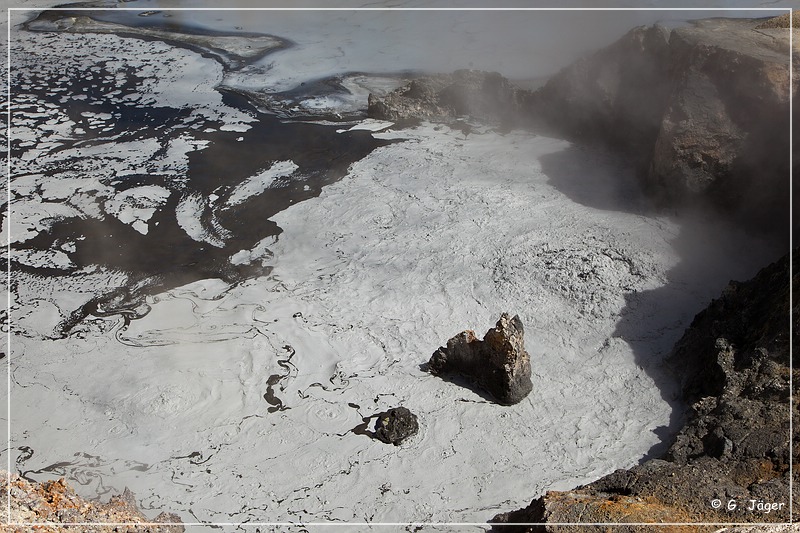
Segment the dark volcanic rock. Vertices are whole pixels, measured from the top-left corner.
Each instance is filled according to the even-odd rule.
[[[531,110],[551,131],[568,137],[609,144],[628,153],[638,164],[643,184],[654,197],[666,205],[702,200],[749,223],[784,230],[788,214],[789,170],[789,103],[792,93],[797,91],[798,79],[789,84],[789,29],[756,27],[764,21],[745,19],[709,19],[669,31],[659,25],[634,29],[612,45],[562,70],[533,96]],[[795,53],[796,68],[800,65],[800,54]]]
[[[654,148],[647,182],[657,193],[669,197],[704,195],[761,217],[780,207],[780,214],[787,214],[789,159],[789,103],[792,91],[789,81],[788,30],[754,30],[759,21],[711,21],[673,31],[670,38],[671,93]],[[788,217],[784,216],[779,220],[782,225]]]
[[[789,260],[787,256],[762,270],[753,280],[742,283],[732,282],[722,295],[697,316],[673,350],[672,363],[679,370],[684,400],[691,404],[691,411],[684,427],[677,436],[663,459],[651,460],[627,470],[619,470],[588,485],[564,492],[548,492],[525,508],[496,516],[493,520],[502,523],[529,522],[545,523],[541,528],[505,527],[500,531],[571,531],[546,523],[569,522],[599,523],[616,522],[784,522],[789,520],[789,481],[800,477],[790,472],[789,413],[790,372],[795,372],[789,365]],[[791,280],[795,293],[800,292],[800,275],[794,273]],[[797,343],[799,307],[794,303],[795,339]],[[645,532],[653,529],[645,526],[626,526],[627,531]],[[711,503],[715,498],[723,502],[722,509],[715,510]],[[800,431],[795,428],[791,438],[796,444],[800,439]],[[795,265],[800,259],[800,248],[793,251]],[[798,461],[799,445],[794,445],[794,462]],[[581,531],[606,531],[601,528],[584,527]],[[800,375],[795,374],[793,383],[799,383]],[[736,508],[728,510],[728,502],[733,502]],[[794,416],[798,417],[795,399]]]
[[[432,356],[428,363],[428,370],[435,374],[457,373],[466,377],[487,391],[500,403],[509,405],[518,403],[532,391],[530,358],[524,347],[524,333],[523,326],[518,316],[511,318],[507,313],[503,313],[496,326],[487,332],[483,341],[479,340],[473,331],[467,330],[448,340],[447,347],[440,347]]]
[[[724,475],[755,494],[788,503],[790,374],[789,359],[789,262],[788,256],[762,270],[755,279],[745,283],[731,282],[719,299],[714,300],[708,308],[696,316],[691,326],[677,344],[671,357],[672,367],[683,369],[680,375],[684,400],[692,404],[689,420],[668,451],[666,458],[680,465],[692,465],[698,457],[711,457]],[[795,290],[800,290],[797,276],[794,277]],[[795,250],[794,261],[800,260],[800,254]]]
[[[397,407],[379,415],[376,421],[375,428],[375,437],[384,442],[390,444],[398,445],[407,438],[414,435],[418,432],[418,424],[417,417],[405,407]]]
[[[514,86],[498,73],[473,70],[458,70],[451,74],[444,74],[419,78],[383,97],[370,94],[368,102],[368,115],[372,118],[397,121],[412,119],[423,119],[449,122],[459,117],[467,115],[479,120],[490,123],[509,124],[517,119],[531,94]]]
[[[640,27],[632,30],[618,41],[588,57],[579,60],[554,76],[536,93],[534,113],[559,133],[572,138],[592,140],[599,139],[616,147],[629,147],[632,151],[643,152],[649,156],[659,131],[670,88],[665,81],[668,77],[669,30],[657,25],[650,27]]]

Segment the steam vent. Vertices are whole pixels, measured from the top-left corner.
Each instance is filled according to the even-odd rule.
[[[495,327],[489,330],[481,342],[472,330],[467,330],[449,339],[446,347],[440,347],[432,356],[428,363],[428,368],[431,373],[439,375],[460,374],[490,394],[501,404],[510,405],[518,403],[532,391],[530,358],[524,347],[524,329],[519,316],[510,317],[507,313],[503,313]]]

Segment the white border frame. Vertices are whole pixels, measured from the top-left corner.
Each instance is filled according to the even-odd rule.
[[[794,8],[709,8],[697,7],[675,8],[576,7],[548,8],[483,8],[479,7],[465,8],[440,7],[394,8],[364,7],[295,8],[285,7],[261,8],[224,8],[203,7],[199,8],[159,8],[160,11],[522,11],[710,11],[764,11],[775,12],[786,11],[789,16],[789,163],[789,334],[789,495],[789,522],[742,522],[636,523],[587,523],[583,522],[547,523],[519,523],[497,524],[498,527],[543,525],[558,526],[642,526],[663,527],[686,526],[715,526],[720,527],[743,526],[770,526],[791,525],[793,521],[793,410],[793,378],[792,314],[793,236],[793,164],[793,20]],[[16,11],[142,11],[142,8],[125,7],[99,8],[37,7],[33,6],[29,8],[7,8],[7,111],[6,115],[7,193],[6,215],[7,229],[6,241],[7,264],[7,325],[8,329],[6,346],[7,396],[7,504],[5,526],[141,526],[162,527],[172,525],[195,526],[245,526],[264,527],[277,526],[294,527],[317,526],[411,526],[472,526],[489,527],[494,525],[488,522],[248,522],[182,522],[178,523],[148,522],[83,522],[63,523],[41,522],[11,522],[11,342],[11,143],[11,14]]]

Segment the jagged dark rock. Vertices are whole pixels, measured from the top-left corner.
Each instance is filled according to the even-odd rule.
[[[467,330],[451,338],[445,347],[440,347],[432,356],[427,365],[428,370],[434,374],[447,374],[456,373],[464,376],[493,396],[499,403],[509,405],[518,403],[532,391],[530,358],[524,347],[524,331],[522,323],[518,316],[510,317],[507,313],[503,313],[495,327],[489,330],[482,341],[478,339],[473,331]]]
[[[368,115],[373,118],[396,121],[412,119],[421,119],[450,122],[459,117],[467,116],[484,122],[505,125],[516,120],[527,103],[530,93],[516,87],[499,73],[473,70],[458,70],[450,74],[443,74],[418,78],[382,97],[370,94],[368,101]]]
[[[388,444],[400,445],[405,439],[418,433],[418,421],[416,416],[411,411],[404,407],[397,407],[379,415],[375,424],[375,437],[380,440]]]
[[[496,523],[543,522],[542,528],[505,526],[498,531],[571,531],[546,523],[569,522],[599,523],[616,522],[784,522],[789,520],[789,482],[800,478],[789,471],[789,379],[792,372],[794,384],[800,383],[800,373],[789,367],[789,255],[759,272],[752,280],[742,283],[732,282],[718,299],[696,317],[674,349],[670,361],[681,379],[683,399],[692,405],[686,423],[662,459],[653,459],[627,470],[619,470],[592,483],[566,492],[548,492],[525,508],[495,516]],[[800,306],[794,301],[794,343],[800,341]],[[800,293],[800,274],[793,272],[791,280],[795,294]],[[652,530],[647,526],[626,526],[626,531],[643,532]],[[724,504],[718,511],[710,503],[717,498]],[[800,442],[800,431],[795,426],[792,441]],[[793,262],[800,262],[800,248],[793,251]],[[794,445],[794,462],[800,459],[799,445]],[[602,527],[585,527],[580,531],[606,531]],[[799,416],[796,398],[793,416]],[[732,500],[737,509],[726,508]]]

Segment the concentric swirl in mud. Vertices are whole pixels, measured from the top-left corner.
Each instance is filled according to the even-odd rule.
[[[344,436],[362,420],[357,411],[345,402],[340,401],[336,396],[330,395],[333,400],[326,400],[318,398],[310,398],[299,405],[295,410],[293,418],[296,422],[307,426],[315,431],[329,435],[337,435]]]

